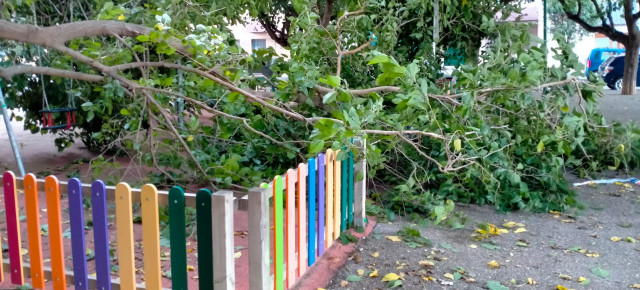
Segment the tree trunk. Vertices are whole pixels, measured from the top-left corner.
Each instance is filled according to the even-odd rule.
[[[632,95],[636,93],[636,83],[637,73],[639,58],[640,39],[632,36],[633,34],[629,35],[629,43],[625,46],[625,60],[622,90],[621,95]]]

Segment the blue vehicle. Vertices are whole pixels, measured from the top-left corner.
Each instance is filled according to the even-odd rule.
[[[613,56],[621,55],[625,53],[625,49],[611,48],[594,48],[591,52],[587,60],[585,75],[588,77],[589,73],[597,73],[600,66],[603,62]]]

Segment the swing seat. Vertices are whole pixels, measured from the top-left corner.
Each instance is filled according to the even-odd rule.
[[[50,130],[63,129],[68,130],[72,128],[72,127],[76,125],[76,114],[77,108],[57,108],[55,109],[42,110],[38,112],[41,113],[43,117],[43,125],[42,130]],[[66,116],[66,124],[60,124],[54,125],[54,114],[62,114],[63,112]]]

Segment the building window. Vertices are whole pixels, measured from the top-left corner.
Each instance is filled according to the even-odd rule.
[[[266,48],[266,39],[252,39],[251,42],[252,47],[252,51],[259,50],[257,49],[262,49]]]

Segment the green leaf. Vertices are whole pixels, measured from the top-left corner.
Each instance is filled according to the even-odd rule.
[[[323,103],[325,104],[329,104],[335,102],[337,94],[337,92],[336,91],[333,91],[329,92],[323,96]]]
[[[595,275],[602,278],[606,278],[609,277],[610,273],[610,272],[599,267],[596,267],[591,269],[591,272]]]
[[[127,116],[125,115],[130,115],[130,112],[126,109],[124,108],[120,110],[120,114]]]
[[[150,40],[149,36],[145,35],[140,35],[136,37],[137,40],[141,42],[149,42]]]
[[[590,284],[591,280],[590,282],[590,279],[586,278],[588,279],[586,279],[579,283],[582,285],[586,285],[585,286]]]
[[[452,246],[449,244],[445,242],[443,242],[439,245],[443,248],[446,249],[452,249]]]
[[[489,290],[509,290],[509,288],[502,285],[500,282],[492,280],[488,280],[486,286]]]
[[[490,250],[494,250],[501,249],[501,247],[490,243],[485,243],[481,244],[481,246]]]
[[[351,274],[346,277],[346,280],[349,282],[359,282],[361,281],[361,277],[360,276]]]
[[[371,59],[368,63],[368,65],[372,65],[380,63],[386,63],[390,62],[390,58],[386,55],[380,54],[382,55],[378,55]]]
[[[387,285],[387,288],[395,288],[400,286],[404,284],[403,283],[402,280],[391,280],[393,281],[389,281]]]
[[[460,139],[456,139],[455,141],[454,139],[454,145],[455,151],[461,151],[462,147],[462,144]]]
[[[327,84],[335,88],[339,87],[341,83],[341,78],[338,76],[331,75],[327,76]]]
[[[324,147],[324,141],[322,140],[314,140],[309,147],[309,154],[315,154],[320,152]]]
[[[543,141],[540,141],[537,146],[537,152],[539,153],[543,151],[545,147]]]

